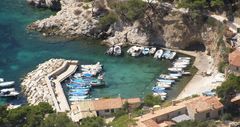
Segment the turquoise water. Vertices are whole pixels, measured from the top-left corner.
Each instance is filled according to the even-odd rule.
[[[100,89],[96,89],[92,92],[94,97],[110,96],[133,97],[143,97],[146,93],[150,93],[153,82],[156,76],[163,72],[167,72],[166,70],[170,62],[166,62],[157,61],[150,57],[134,58],[126,55],[123,57],[113,57],[104,55],[106,47],[99,45],[99,41],[85,40],[68,41],[55,38],[45,38],[37,33],[30,33],[25,29],[27,25],[34,21],[46,17],[55,13],[48,10],[32,8],[26,4],[25,0],[1,0],[0,5],[0,59],[0,76],[8,80],[13,80],[17,81],[17,86],[19,86],[21,78],[36,67],[36,65],[52,58],[56,58],[75,59],[84,64],[93,64],[99,61],[104,64],[105,76],[105,80],[107,84],[107,87]],[[178,92],[171,90],[170,95],[177,95],[181,86],[175,88]],[[1,99],[0,104],[6,101]]]

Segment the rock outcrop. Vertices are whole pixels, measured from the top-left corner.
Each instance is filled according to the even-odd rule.
[[[44,35],[49,36],[58,35],[63,36],[69,38],[75,38],[84,36],[102,39],[104,44],[111,46],[116,44],[121,45],[130,45],[134,44],[139,45],[155,45],[179,49],[184,49],[193,43],[201,41],[205,41],[201,33],[206,32],[204,28],[204,23],[200,21],[203,20],[190,15],[187,10],[181,9],[177,9],[172,6],[168,4],[160,3],[155,3],[153,7],[149,7],[145,13],[144,18],[135,21],[130,23],[125,21],[121,19],[112,24],[106,29],[101,29],[98,25],[101,17],[110,12],[115,12],[108,7],[106,0],[96,0],[95,3],[91,2],[84,2],[81,0],[67,0],[69,1],[62,0],[61,3],[62,9],[54,16],[41,20],[35,22],[28,26],[29,29],[40,31]]]
[[[65,60],[63,59],[51,59],[39,65],[38,65],[36,70],[32,70],[34,71],[28,73],[25,77],[21,84],[22,89],[24,94],[26,95],[28,103],[34,105],[38,104],[40,102],[47,102],[51,105],[55,105],[53,104],[53,100],[51,96],[46,82],[45,77],[46,76],[57,69],[58,68],[63,64]]]
[[[50,8],[54,10],[60,10],[61,8],[60,0],[27,0],[27,2],[31,5],[36,6],[34,7]]]

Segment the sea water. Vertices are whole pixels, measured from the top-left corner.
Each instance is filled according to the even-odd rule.
[[[12,80],[16,81],[16,88],[19,89],[21,79],[29,72],[36,68],[37,65],[52,58],[59,58],[79,60],[81,64],[95,64],[96,62],[100,62],[104,65],[106,88],[96,89],[92,91],[92,97],[115,97],[119,96],[124,97],[144,97],[145,94],[151,93],[151,89],[154,84],[156,77],[161,73],[166,73],[167,69],[170,65],[170,61],[160,61],[156,60],[151,57],[141,57],[137,58],[131,57],[126,54],[122,57],[113,57],[105,55],[104,53],[107,49],[107,47],[99,45],[99,41],[82,39],[71,41],[64,40],[56,37],[51,38],[47,38],[38,33],[29,32],[26,30],[26,26],[34,21],[48,17],[56,13],[46,9],[38,9],[27,5],[26,0],[1,0],[0,5],[1,6],[0,11],[0,77],[4,78],[7,80]],[[181,91],[182,87],[177,87],[172,90],[170,96],[173,97],[177,95]],[[4,99],[0,99],[0,104],[1,104],[7,101]]]

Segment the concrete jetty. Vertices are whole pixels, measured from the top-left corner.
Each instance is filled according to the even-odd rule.
[[[27,74],[27,76],[26,76],[21,84],[23,92],[26,95],[28,103],[35,105],[39,103],[40,102],[47,102],[51,105],[52,105],[54,109],[58,112],[63,112],[70,111],[71,109],[69,105],[63,89],[61,83],[63,81],[76,72],[79,62],[76,60],[53,59],[50,59],[50,60],[38,65],[37,69]]]

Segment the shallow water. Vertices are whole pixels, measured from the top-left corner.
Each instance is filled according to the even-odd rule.
[[[113,57],[104,55],[106,47],[99,45],[99,41],[85,40],[66,41],[55,38],[45,38],[37,33],[30,33],[25,29],[27,25],[34,21],[46,17],[55,13],[48,10],[32,8],[26,4],[25,0],[1,0],[0,5],[0,59],[0,76],[8,80],[13,80],[17,81],[17,86],[19,89],[20,80],[26,74],[32,70],[35,69],[36,65],[52,58],[56,58],[75,59],[80,61],[80,63],[87,64],[93,64],[99,61],[104,65],[105,75],[105,80],[107,84],[107,87],[100,89],[96,89],[92,92],[94,97],[102,97],[111,96],[115,97],[120,95],[122,97],[142,97],[146,94],[152,92],[150,90],[154,83],[153,82],[156,76],[163,72],[167,72],[167,68],[170,64],[165,61],[157,61],[150,57],[135,58],[125,55],[122,57]],[[170,96],[173,97],[181,91],[182,86],[179,86],[171,90]],[[0,104],[6,101],[0,98]]]

